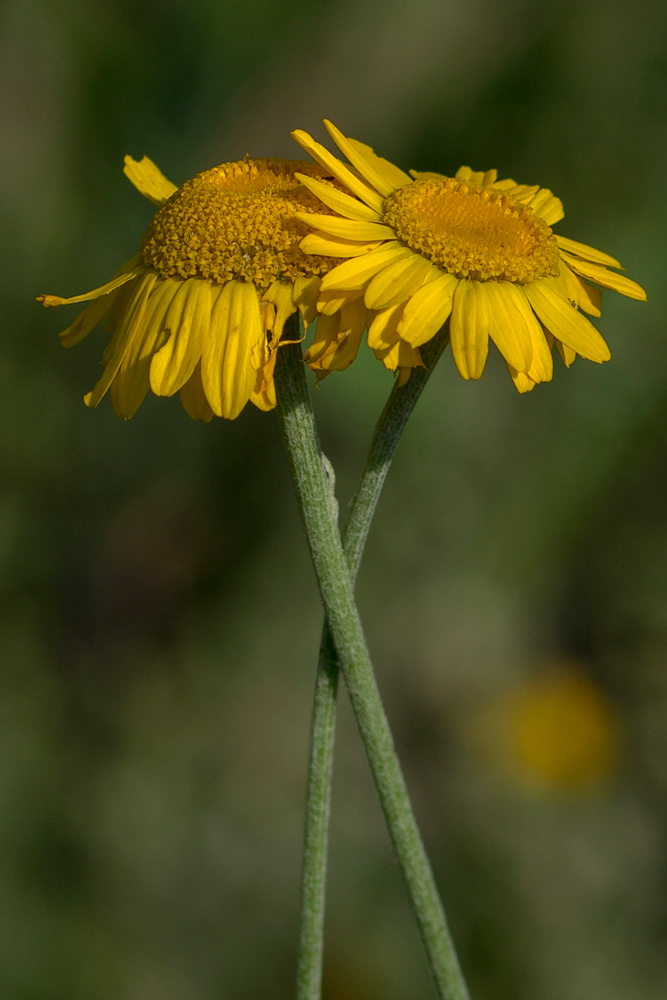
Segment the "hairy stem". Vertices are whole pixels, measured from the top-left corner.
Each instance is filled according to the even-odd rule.
[[[467,993],[428,859],[424,849],[379,693],[354,598],[349,566],[341,541],[337,523],[337,509],[328,473],[323,461],[312,412],[300,346],[291,344],[279,349],[275,376],[278,395],[278,412],[291,465],[299,504],[318,582],[334,644],[378,792],[390,835],[400,862],[439,995],[444,1000],[467,1000]]]
[[[322,633],[316,679],[312,719],[306,806],[296,1000],[320,1000],[323,962],[329,820],[333,769],[339,663],[328,620],[325,616]],[[353,585],[356,578],[373,516],[396,448],[411,414],[437,362],[448,343],[448,333],[444,328],[421,352],[425,367],[414,369],[405,385],[395,383],[376,426],[360,481],[352,503],[344,537],[344,548]]]

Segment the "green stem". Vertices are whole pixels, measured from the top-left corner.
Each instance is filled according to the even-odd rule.
[[[331,632],[326,617],[322,632],[313,707],[306,806],[296,1000],[320,1000],[322,975],[329,821],[335,738],[336,706],[339,666]],[[367,459],[352,505],[344,537],[344,548],[353,584],[357,575],[366,540],[380,494],[396,448],[410,416],[440,356],[448,342],[448,333],[444,328],[421,351],[425,367],[415,369],[404,386],[394,385],[374,432]]]
[[[390,834],[401,865],[439,995],[444,1000],[467,1000],[468,996],[430,867],[416,822],[377,686],[354,598],[349,568],[338,530],[335,500],[321,453],[310,402],[300,347],[292,343],[279,349],[275,377],[278,396],[278,412],[290,460],[301,512],[314,566],[335,646]]]

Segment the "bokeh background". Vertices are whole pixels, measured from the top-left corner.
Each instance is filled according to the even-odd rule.
[[[152,210],[121,174],[123,154],[149,155],[176,184],[219,162],[257,155],[299,155],[288,130],[303,126],[324,139],[324,115],[402,166],[453,173],[461,163],[551,187],[566,203],[561,232],[609,251],[649,290],[648,305],[605,293],[602,326],[615,358],[603,367],[580,361],[528,396],[517,395],[497,355],[479,383],[464,383],[445,354],[404,436],[373,527],[359,584],[360,605],[409,784],[475,1000],[659,1000],[667,989],[667,354],[664,275],[667,220],[667,6],[648,0],[410,0],[5,0],[0,7],[0,185],[2,325],[0,348],[0,994],[4,1000],[281,1000],[293,994],[301,837],[310,706],[321,613],[275,417],[248,408],[235,423],[193,424],[175,400],[148,399],[131,422],[116,420],[107,401],[92,413],[80,401],[98,377],[104,333],[65,353],[56,336],[76,312],[38,308],[37,293],[75,294],[100,284],[134,251]],[[335,789],[324,1000],[427,1000],[433,993],[345,695],[341,695]],[[365,347],[353,368],[326,380],[314,395],[324,449],[336,467],[343,513],[391,379]]]

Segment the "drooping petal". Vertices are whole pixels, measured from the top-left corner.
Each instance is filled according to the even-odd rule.
[[[283,281],[275,281],[262,296],[262,301],[270,302],[275,306],[276,314],[272,330],[271,344],[275,345],[282,337],[284,325],[288,317],[297,310],[293,300],[293,286]]]
[[[298,277],[295,282],[292,296],[294,304],[299,308],[305,326],[308,327],[316,317],[317,313],[317,300],[319,296],[321,285],[321,280],[318,276],[308,277]]]
[[[340,310],[333,315],[320,314],[317,319],[313,341],[304,355],[304,359],[311,368],[319,364],[329,351],[334,349],[338,338],[340,322]]]
[[[162,206],[173,193],[177,190],[177,186],[167,179],[152,160],[145,155],[140,162],[135,160],[127,154],[124,159],[124,173],[141,194],[158,206]]]
[[[601,312],[602,290],[584,281],[582,277],[573,273],[573,278],[577,283],[579,287],[579,307],[589,314],[597,317],[601,317]]]
[[[576,359],[576,351],[573,350],[568,346],[559,340],[555,340],[556,346],[563,362],[568,369]]]
[[[466,379],[479,379],[483,373],[488,353],[489,321],[486,296],[478,294],[481,282],[465,279],[459,282],[454,292],[452,313],[450,320],[450,339],[452,351],[459,372]]]
[[[404,312],[404,303],[399,304],[379,311],[371,321],[368,332],[368,343],[370,348],[374,350],[383,350],[394,346],[401,338],[398,327]]]
[[[180,399],[185,410],[193,420],[210,422],[214,415],[204,392],[201,375],[201,362],[199,362],[189,379],[180,390]]]
[[[165,318],[165,327],[169,334],[167,341],[152,358],[150,369],[150,382],[153,392],[159,396],[172,396],[187,382],[201,357],[203,345],[207,338],[211,314],[211,284],[199,278],[191,278],[184,282],[172,300]]]
[[[150,387],[150,370],[152,358],[155,352],[159,350],[168,336],[168,332],[164,328],[164,321],[172,300],[178,289],[178,283],[173,279],[157,280],[151,293],[142,318],[141,329],[132,340],[124,356],[114,384],[116,391],[112,399],[117,416],[129,419],[135,414]]]
[[[508,369],[515,386],[519,393],[523,394],[531,391],[535,388],[536,382],[527,373],[519,372],[510,365],[508,364]]]
[[[415,367],[424,367],[419,350],[412,347],[403,340],[400,340],[390,347],[374,350],[375,355],[378,360],[382,360],[386,368],[392,371],[401,370],[402,380],[400,384],[404,384],[407,379],[406,371],[409,376],[410,370]]]
[[[563,293],[575,307],[580,307],[589,314],[597,317],[601,317],[601,290],[585,282],[583,278],[574,272],[565,261],[561,260],[559,278],[562,284]]]
[[[486,297],[486,312],[488,319],[490,336],[509,365],[519,372],[527,372],[531,366],[533,355],[531,332],[522,307],[525,301],[519,288],[510,282],[504,281],[488,281],[480,284],[477,296]]]
[[[608,346],[593,324],[587,319],[563,297],[555,280],[547,278],[534,281],[525,286],[525,293],[531,306],[544,326],[559,340],[581,356],[598,363],[609,360],[611,356]]]
[[[338,338],[335,351],[322,360],[322,367],[326,370],[344,371],[356,358],[366,324],[366,312],[362,300],[352,300],[341,309]]]
[[[146,272],[146,268],[141,261],[140,256],[136,255],[127,262],[109,282],[87,293],[68,298],[52,295],[41,295],[37,297],[37,301],[42,303],[46,308],[92,300],[109,293]]]
[[[253,354],[257,345],[263,343],[265,334],[262,328],[258,296],[253,283],[233,281],[224,286],[217,299],[211,317],[209,333],[202,354],[202,380],[207,399],[215,414],[233,420],[247,403],[255,387],[257,376],[253,361]]]
[[[141,277],[137,277],[124,285],[111,294],[112,300],[110,307],[104,318],[104,327],[107,332],[112,334],[116,332],[122,320],[135,287],[141,281]]]
[[[119,370],[126,352],[131,342],[140,334],[144,315],[150,294],[157,279],[156,272],[148,272],[138,284],[128,306],[123,320],[119,327],[117,332],[113,354],[107,362],[104,373],[92,391],[84,396],[84,401],[88,407],[95,408],[109,389]]]
[[[453,274],[442,274],[436,279],[425,284],[412,296],[406,305],[399,326],[399,335],[413,347],[417,348],[432,338],[443,325],[451,313],[454,291],[459,281]]]
[[[71,348],[82,341],[95,327],[106,314],[113,303],[114,297],[119,293],[115,291],[107,295],[101,296],[85,309],[69,327],[59,335],[62,345],[67,348]]]

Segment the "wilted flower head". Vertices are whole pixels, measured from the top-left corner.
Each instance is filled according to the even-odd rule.
[[[299,308],[307,325],[315,317],[322,276],[336,263],[325,255],[312,255],[299,248],[308,227],[297,218],[299,210],[330,213],[330,209],[297,180],[296,175],[316,178],[327,189],[337,185],[327,170],[311,163],[273,159],[246,159],[209,169],[176,188],[146,156],[139,162],[126,157],[125,173],[140,192],[159,207],[137,252],[108,283],[86,294],[67,299],[48,295],[38,298],[48,307],[93,300],[60,338],[67,348],[86,337],[102,318],[112,337],[102,358],[106,369],[94,389],[84,397],[88,406],[96,407],[109,389],[115,413],[128,419],[135,413],[150,387],[157,396],[170,396],[179,391],[185,410],[195,419],[210,420],[213,415],[234,419],[249,400],[265,411],[276,404],[273,371],[285,320]],[[358,309],[341,309],[336,322],[359,342],[365,325],[365,313],[359,329]]]

